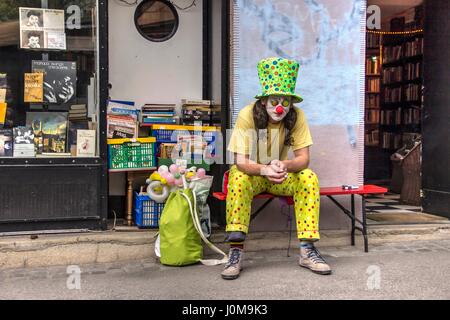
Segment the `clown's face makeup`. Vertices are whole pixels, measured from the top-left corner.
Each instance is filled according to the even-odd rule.
[[[288,113],[292,104],[291,101],[291,97],[270,95],[268,98],[266,104],[266,110],[270,118],[273,122],[280,122]]]

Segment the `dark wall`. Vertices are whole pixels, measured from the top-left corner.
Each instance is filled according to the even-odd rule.
[[[450,217],[450,96],[450,0],[425,0],[424,64],[424,109],[422,122],[423,126],[422,178],[423,206],[424,211],[444,216]]]

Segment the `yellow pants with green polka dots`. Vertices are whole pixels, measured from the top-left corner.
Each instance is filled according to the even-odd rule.
[[[228,191],[226,202],[226,219],[227,223],[226,232],[239,231],[247,234],[250,220],[251,204],[254,196],[263,192],[267,192],[279,196],[293,196],[298,238],[301,240],[319,240],[320,236],[318,228],[319,220],[320,197],[319,184],[317,176],[312,170],[308,169],[295,173],[288,173],[288,177],[280,184],[271,183],[265,176],[251,176],[239,171],[234,164],[229,171]]]

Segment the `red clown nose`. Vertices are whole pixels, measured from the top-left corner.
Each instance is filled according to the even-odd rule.
[[[279,115],[283,114],[284,110],[283,107],[279,106],[275,109],[275,112]]]

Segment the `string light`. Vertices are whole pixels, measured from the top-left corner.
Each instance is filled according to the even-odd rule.
[[[400,31],[394,32],[386,31],[382,31],[366,30],[367,33],[377,34],[384,35],[406,35],[411,34],[420,33],[424,31],[423,29],[415,29],[417,30],[407,31]]]

